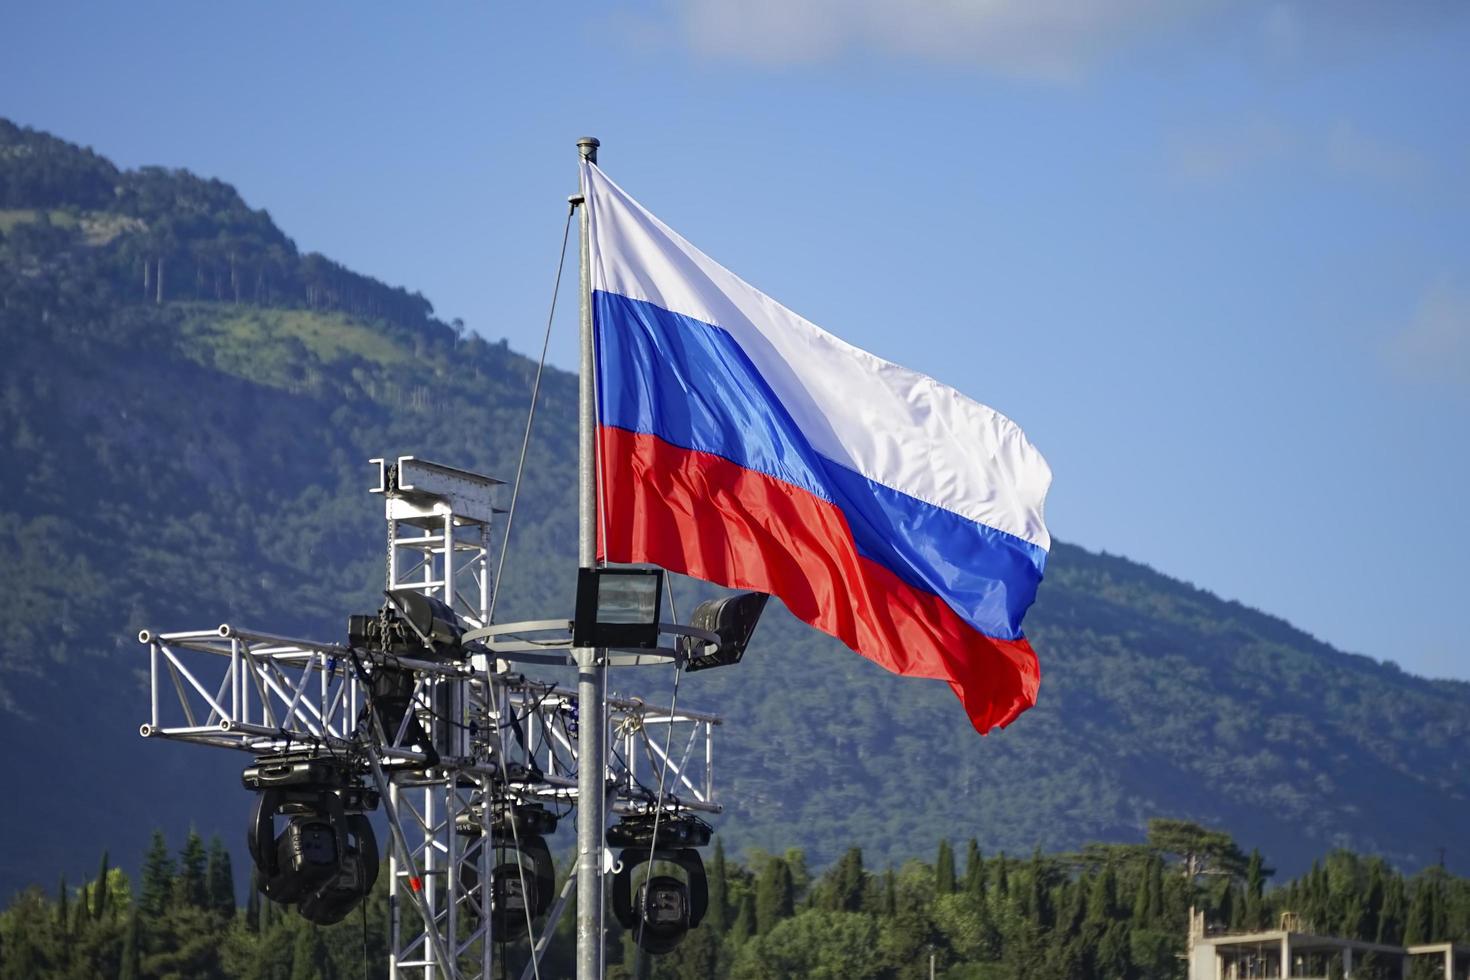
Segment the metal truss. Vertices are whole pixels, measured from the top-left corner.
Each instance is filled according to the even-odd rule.
[[[608,698],[604,708],[583,711],[575,688],[525,676],[524,666],[569,664],[570,624],[566,619],[492,627],[486,623],[492,587],[489,554],[495,480],[407,456],[375,461],[387,524],[387,593],[418,592],[441,600],[471,626],[472,656],[450,662],[414,659],[224,625],[210,630],[139,634],[150,662],[150,711],[142,736],[227,748],[258,755],[305,749],[350,760],[362,777],[376,783],[391,832],[389,971],[390,978],[488,980],[493,974],[492,898],[495,840],[491,828],[494,806],[515,802],[566,808],[577,803],[579,724],[602,717],[611,750],[604,779],[611,811],[622,816],[678,810],[718,813],[713,777],[714,714],[647,704],[638,698]],[[373,671],[387,665],[411,672],[413,708],[394,732],[365,710]],[[613,664],[669,662],[672,651],[608,657]],[[565,889],[533,947],[538,958],[567,899]],[[438,754],[435,767],[408,730],[415,720]],[[661,623],[667,632],[709,639],[698,630]],[[543,639],[522,639],[539,630]]]

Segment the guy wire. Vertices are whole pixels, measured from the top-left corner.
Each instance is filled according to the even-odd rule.
[[[549,344],[565,261],[571,220],[577,206],[570,203],[565,224],[541,354],[534,380],[527,421],[524,433],[499,557],[490,597],[486,625],[492,624],[501,585],[501,578],[505,563],[535,415],[542,378],[549,348]]]

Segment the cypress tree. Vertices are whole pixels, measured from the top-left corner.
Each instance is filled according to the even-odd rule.
[[[832,870],[829,908],[838,911],[858,912],[862,910],[866,889],[867,876],[864,870],[861,848],[849,848]]]
[[[102,854],[99,870],[95,885],[93,890],[91,911],[93,920],[100,921],[105,915],[109,898],[108,889],[109,867],[109,854],[105,849]]]
[[[209,908],[209,897],[206,874],[207,858],[202,840],[197,832],[191,828],[179,858],[179,874],[175,884],[175,899],[178,904],[203,909]]]
[[[1432,879],[1426,875],[1419,878],[1415,885],[1408,909],[1404,931],[1404,946],[1438,941],[1436,928],[1437,910],[1437,890]]]
[[[794,911],[794,885],[790,868],[784,859],[774,856],[767,863],[756,883],[755,908],[755,932],[764,935],[778,922],[791,916]]]
[[[897,910],[897,896],[896,875],[891,863],[884,874],[881,903],[881,912],[884,917],[891,917],[895,915]]]
[[[261,895],[259,889],[259,881],[258,872],[252,867],[251,879],[245,914],[245,927],[252,933],[259,933],[261,929]]]
[[[967,894],[977,901],[983,899],[985,891],[985,872],[984,861],[976,839],[972,837],[968,840],[966,855],[964,889]]]
[[[940,840],[935,869],[935,886],[937,895],[945,895],[954,893],[956,886],[956,871],[953,851],[947,837]]]
[[[1371,863],[1366,891],[1363,899],[1362,934],[1359,938],[1372,939],[1379,934],[1381,927],[1381,918],[1386,889],[1384,878],[1384,867],[1381,859],[1374,859]]]
[[[1264,927],[1264,884],[1266,875],[1262,856],[1259,849],[1253,849],[1250,855],[1246,873],[1245,892],[1242,913],[1242,920],[1245,927],[1252,929],[1258,929]]]
[[[143,913],[150,917],[161,916],[170,903],[173,889],[174,872],[173,865],[162,830],[155,830],[150,848],[145,858],[143,870],[140,903]]]
[[[62,936],[64,945],[70,925],[68,914],[68,897],[66,879],[64,873],[60,878],[58,892],[56,922],[58,930],[58,934]]]
[[[217,835],[211,839],[206,868],[206,883],[207,899],[209,908],[227,920],[232,919],[236,911],[236,904],[230,855]]]
[[[811,879],[807,866],[804,851],[799,848],[789,848],[785,851],[784,858],[791,876],[793,892],[793,901],[807,891],[811,883]]]
[[[1027,894],[1026,910],[1034,925],[1043,933],[1052,927],[1054,920],[1054,914],[1051,904],[1049,891],[1050,877],[1039,846],[1036,846],[1031,863]]]
[[[722,936],[727,929],[729,912],[728,901],[727,863],[722,840],[718,838],[708,877],[709,897],[709,905],[704,924]]]
[[[1110,863],[1096,877],[1092,883],[1087,899],[1087,921],[1105,925],[1118,917],[1117,878]]]
[[[1399,945],[1405,941],[1405,923],[1407,916],[1405,888],[1403,878],[1395,873],[1386,878],[1384,900],[1380,915],[1378,931],[1375,941],[1382,944]]]
[[[756,913],[754,897],[748,890],[741,897],[737,912],[730,926],[727,935],[732,942],[742,943],[755,932]]]
[[[141,961],[139,907],[135,906],[130,910],[123,944],[119,976],[120,980],[141,980]]]

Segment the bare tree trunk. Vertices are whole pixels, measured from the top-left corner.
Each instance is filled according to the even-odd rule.
[[[157,261],[156,282],[156,294],[155,301],[159,306],[163,302],[164,290],[164,260],[161,256]]]

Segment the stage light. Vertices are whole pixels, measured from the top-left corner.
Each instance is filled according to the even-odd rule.
[[[736,664],[740,661],[752,637],[770,595],[758,592],[746,592],[706,601],[698,605],[692,614],[689,625],[719,635],[719,645],[712,650],[709,644],[692,637],[679,637],[680,648],[686,658],[685,669],[691,671]]]
[[[652,954],[664,954],[677,947],[689,930],[699,925],[708,909],[708,882],[699,853],[692,848],[650,849],[641,846],[624,849],[619,855],[620,869],[614,876],[611,903],[615,917],[641,948]],[[634,893],[633,884],[637,872],[644,866],[648,867]],[[676,877],[668,871],[681,871],[683,878]]]
[[[659,627],[658,620],[662,591],[663,571],[654,569],[614,568],[579,568],[573,636],[573,646],[624,649],[650,649],[658,646]]]
[[[297,756],[263,757],[241,774],[246,787],[258,791],[247,834],[247,847],[259,873],[260,891],[280,904],[297,904],[302,916],[321,925],[339,921],[370,892],[379,872],[379,851],[371,823],[361,810],[375,808],[379,798],[334,760]],[[284,816],[286,823],[277,835],[275,818]]]
[[[527,934],[527,911],[531,920],[540,918],[549,910],[555,890],[555,867],[549,847],[542,835],[555,832],[556,816],[539,805],[517,805],[507,808],[498,808],[493,818],[490,842],[492,882],[489,895],[492,934],[502,940],[514,940]],[[486,843],[482,834],[466,846],[459,878],[462,891],[472,894],[479,886],[479,855]],[[479,825],[464,821],[457,826],[460,834],[475,835]]]

